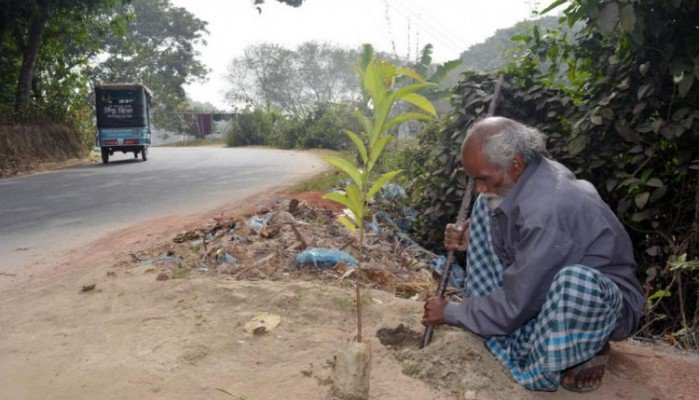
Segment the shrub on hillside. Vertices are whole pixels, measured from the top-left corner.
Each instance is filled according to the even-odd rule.
[[[284,118],[281,114],[271,111],[246,109],[236,117],[231,123],[227,136],[227,145],[233,147],[237,146],[268,145],[268,138],[272,135],[278,120]]]
[[[322,104],[317,106],[311,113],[304,118],[302,132],[296,143],[297,147],[304,148],[320,148],[340,150],[348,147],[349,140],[342,130],[347,129],[358,132],[361,128],[357,120],[352,114],[354,108],[346,105],[334,104]]]

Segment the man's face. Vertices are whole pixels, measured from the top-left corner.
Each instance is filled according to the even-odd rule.
[[[475,188],[476,192],[484,194],[488,200],[492,208],[496,207],[512,186],[520,174],[512,168],[506,171],[499,165],[489,160],[487,156],[482,152],[482,142],[479,140],[474,140],[467,143],[462,152],[462,164],[465,171],[470,178],[475,180]]]

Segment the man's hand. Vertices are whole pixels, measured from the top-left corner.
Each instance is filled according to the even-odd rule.
[[[449,302],[443,297],[431,297],[427,299],[424,308],[424,313],[422,323],[424,326],[444,324],[446,322],[444,318],[444,312],[446,307]]]
[[[461,224],[448,224],[445,231],[445,235],[444,246],[447,251],[466,251],[468,247],[469,221],[466,221]]]

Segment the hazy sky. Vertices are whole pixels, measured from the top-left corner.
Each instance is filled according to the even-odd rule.
[[[274,0],[266,0],[261,15],[252,5],[252,0],[170,0],[174,5],[186,8],[199,18],[208,22],[207,46],[200,48],[201,59],[211,71],[207,82],[193,84],[186,87],[188,95],[195,100],[209,102],[220,108],[230,109],[224,98],[227,85],[225,78],[228,64],[249,45],[267,42],[275,42],[291,49],[308,40],[325,41],[344,47],[357,48],[364,43],[370,43],[378,50],[393,52],[393,46],[397,55],[415,57],[416,50],[428,43],[434,44],[433,60],[440,62],[457,58],[462,51],[492,35],[496,29],[505,28],[531,16],[533,10],[547,6],[552,1],[522,0],[306,0],[300,8],[289,7]]]

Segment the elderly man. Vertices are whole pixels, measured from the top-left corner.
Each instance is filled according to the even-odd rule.
[[[608,340],[623,340],[632,335],[638,325],[644,299],[635,271],[636,267],[630,238],[616,217],[589,182],[577,179],[566,167],[545,157],[545,143],[543,134],[508,118],[493,117],[479,121],[468,131],[462,147],[462,164],[480,194],[475,203],[471,219],[462,226],[448,225],[445,237],[445,247],[450,250],[468,250],[465,298],[461,303],[450,302],[443,298],[431,298],[425,303],[424,325],[443,324],[456,325],[486,338],[486,346],[511,372],[515,380],[530,390],[556,390],[560,385],[572,391],[589,391],[599,387],[608,357]]]

